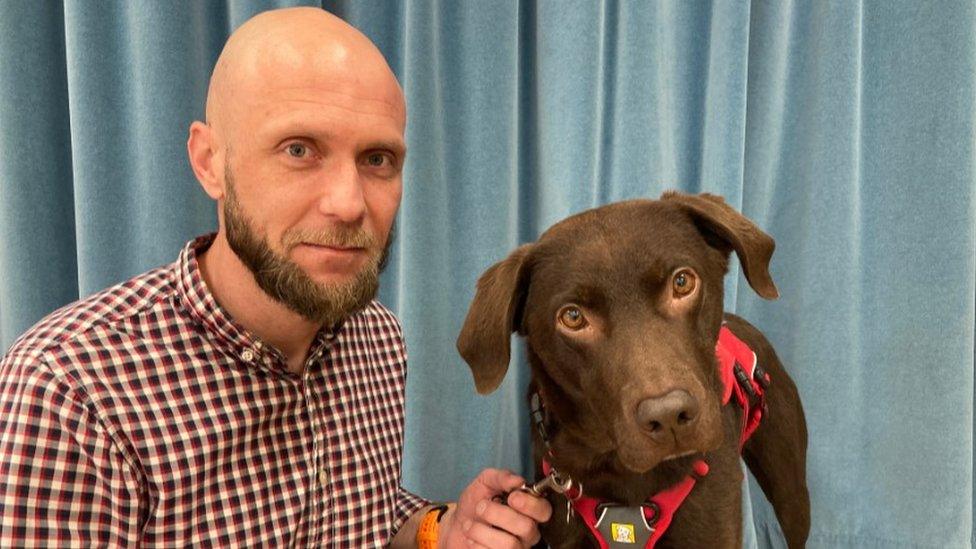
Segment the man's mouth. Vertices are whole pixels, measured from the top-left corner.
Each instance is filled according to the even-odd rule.
[[[330,266],[330,270],[334,268],[344,270],[358,267],[368,260],[369,249],[364,247],[339,245],[330,244],[326,245],[307,242],[303,242],[294,247],[294,251],[309,260],[321,266]]]
[[[318,250],[339,253],[365,253],[366,249],[362,247],[335,245],[316,244],[316,243],[303,242],[299,245],[309,247]]]

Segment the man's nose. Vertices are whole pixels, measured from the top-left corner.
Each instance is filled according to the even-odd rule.
[[[366,214],[366,204],[364,191],[357,165],[355,161],[334,163],[323,181],[324,189],[319,199],[319,209],[321,213],[327,216],[336,218],[340,221],[347,224],[359,222]]]

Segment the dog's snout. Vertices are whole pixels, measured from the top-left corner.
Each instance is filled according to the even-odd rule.
[[[676,437],[680,435],[683,430],[692,425],[699,415],[699,402],[685,390],[675,389],[662,396],[642,400],[637,407],[637,420],[640,425],[653,439],[670,440],[673,432]]]

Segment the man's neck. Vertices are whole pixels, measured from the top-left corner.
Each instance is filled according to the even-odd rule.
[[[202,277],[217,302],[236,322],[268,344],[278,349],[286,358],[289,370],[297,374],[302,374],[310,345],[322,325],[309,321],[270,297],[258,286],[251,272],[232,251],[222,230],[212,244],[198,259]]]

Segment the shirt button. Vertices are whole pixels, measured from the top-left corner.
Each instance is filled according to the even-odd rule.
[[[245,349],[242,354],[241,357],[245,362],[252,362],[255,356],[254,353],[249,349]]]
[[[320,471],[318,476],[318,480],[321,487],[323,487],[323,488],[327,486],[327,476],[325,472],[326,471]]]

